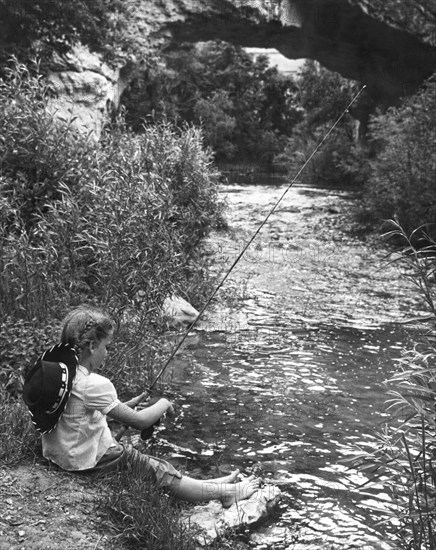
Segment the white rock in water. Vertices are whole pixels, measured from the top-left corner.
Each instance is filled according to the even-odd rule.
[[[281,491],[277,486],[271,485],[267,485],[255,493],[248,499],[239,501],[228,508],[223,508],[219,501],[212,501],[205,505],[198,505],[184,512],[182,516],[182,522],[187,526],[200,531],[196,536],[197,542],[201,545],[211,544],[214,540],[225,533],[228,529],[240,527],[256,523],[261,519],[266,517],[279,501],[281,496]]]
[[[171,324],[176,327],[191,324],[198,317],[199,313],[190,303],[178,296],[174,295],[165,299],[162,308],[163,315],[170,319]]]

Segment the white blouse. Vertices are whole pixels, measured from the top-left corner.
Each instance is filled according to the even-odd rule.
[[[44,457],[52,461],[65,470],[81,470],[93,468],[110,447],[116,445],[106,420],[106,415],[120,403],[115,389],[110,380],[98,374],[89,371],[84,367],[79,365],[74,379],[70,396],[65,409],[56,427],[52,432],[42,435],[42,447]]]

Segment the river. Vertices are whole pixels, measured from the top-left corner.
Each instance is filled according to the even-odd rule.
[[[355,198],[346,191],[293,187],[223,287],[208,314],[174,364],[170,375],[180,412],[177,424],[160,431],[160,446],[167,440],[172,446],[172,459],[189,471],[216,474],[215,466],[235,466],[247,473],[254,471],[282,488],[283,499],[272,522],[252,537],[250,544],[259,549],[375,549],[396,548],[391,533],[378,522],[384,519],[383,501],[391,499],[383,487],[358,489],[367,479],[343,460],[374,446],[377,435],[388,418],[384,403],[387,397],[385,382],[395,371],[402,348],[409,345],[409,336],[401,322],[420,313],[419,297],[397,263],[389,264],[386,259],[387,247],[348,233],[343,226]],[[212,235],[208,245],[216,273],[225,273],[248,238],[284,190],[284,186],[231,186],[221,189],[228,202],[229,232]]]

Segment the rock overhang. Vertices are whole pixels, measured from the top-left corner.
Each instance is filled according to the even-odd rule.
[[[328,69],[339,73],[344,77],[367,85],[352,113],[365,125],[369,115],[377,106],[384,108],[398,103],[400,99],[417,91],[424,81],[436,71],[436,27],[433,36],[422,35],[418,24],[412,25],[399,21],[396,13],[387,14],[380,0],[166,0],[154,1],[130,0],[131,13],[128,32],[136,36],[143,58],[165,49],[178,47],[181,43],[221,39],[244,47],[274,48],[290,59],[308,58],[317,60]],[[98,83],[94,99],[92,86],[86,89],[86,82],[78,74],[81,70],[80,66],[70,67],[57,76],[59,102],[53,104],[53,110],[58,109],[61,117],[74,111],[78,126],[94,130],[97,139],[105,121],[118,106],[122,94],[140,63],[129,60],[119,64],[112,75],[102,73],[100,69],[90,71],[90,79]],[[70,89],[72,85],[81,105],[77,106]],[[428,13],[428,19],[436,17],[434,13]],[[64,91],[60,80],[66,83]]]
[[[201,9],[195,10],[192,1],[183,21],[171,21],[165,26],[172,36],[168,43],[173,47],[184,41],[192,42],[219,39],[246,47],[275,48],[286,57],[293,59],[304,58],[316,59],[328,69],[339,73],[344,77],[367,85],[367,100],[384,107],[395,104],[400,98],[417,90],[422,83],[436,71],[436,48],[408,31],[397,28],[369,14],[367,3],[347,0],[296,0],[277,2],[245,2],[227,1],[198,3]]]

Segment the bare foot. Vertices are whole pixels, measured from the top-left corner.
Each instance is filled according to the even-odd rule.
[[[210,480],[208,480],[209,482],[222,483],[234,483],[236,479],[240,472],[240,471],[241,470],[237,469],[232,472],[226,476],[221,477]]]
[[[259,479],[254,477],[255,476],[250,476],[242,481],[234,484],[227,487],[221,499],[222,504],[224,508],[228,508],[237,501],[247,499],[255,493],[259,489],[260,481]]]

